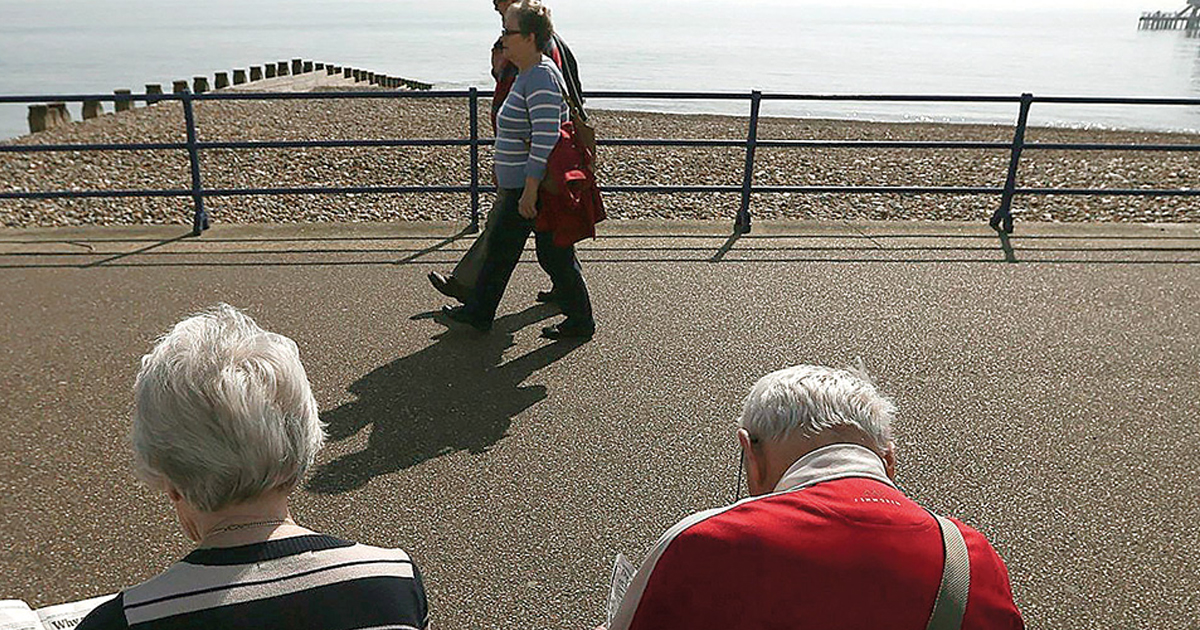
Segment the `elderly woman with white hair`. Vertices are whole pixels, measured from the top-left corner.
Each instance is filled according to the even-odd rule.
[[[427,602],[420,576],[410,557],[402,550],[375,548],[316,533],[296,523],[289,510],[289,496],[311,466],[326,437],[296,344],[290,338],[263,330],[250,317],[225,304],[180,322],[143,359],[135,387],[136,406],[131,434],[136,470],[142,479],[169,499],[184,532],[198,547],[159,576],[128,589],[92,612],[78,627],[82,630],[117,628],[384,628],[426,628]]]

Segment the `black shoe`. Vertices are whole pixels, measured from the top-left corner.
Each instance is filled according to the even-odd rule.
[[[492,321],[486,321],[472,317],[466,310],[465,306],[447,306],[442,307],[441,313],[449,319],[456,322],[466,324],[483,333],[490,332],[492,325]]]
[[[541,336],[552,340],[569,339],[591,339],[595,332],[594,324],[590,325],[574,325],[564,322],[542,328]]]
[[[440,273],[436,272],[429,272],[428,278],[433,288],[444,295],[452,298],[460,302],[465,303],[466,299],[466,289],[452,276],[447,277]]]
[[[557,303],[559,298],[557,293],[553,290],[549,291],[538,291],[535,299],[537,303]]]

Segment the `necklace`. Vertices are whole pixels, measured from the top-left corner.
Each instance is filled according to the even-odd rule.
[[[230,532],[256,528],[282,525],[286,524],[295,525],[294,521],[290,518],[272,520],[233,524],[215,528],[207,532],[204,537],[206,539],[218,533]]]

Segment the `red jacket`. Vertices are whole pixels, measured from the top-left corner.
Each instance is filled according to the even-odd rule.
[[[891,485],[884,475],[882,464],[871,451],[854,445],[838,444],[813,451],[791,468],[774,494],[748,499],[729,507],[693,515],[668,531],[634,578],[610,630],[802,629],[925,630],[940,584],[943,561],[942,541],[935,518]],[[1006,567],[987,540],[975,530],[955,520],[967,543],[970,565],[970,589],[962,630],[1019,630],[1025,627],[1013,600]]]
[[[595,225],[606,218],[601,197],[594,175],[594,157],[574,141],[574,124],[570,120],[561,126],[559,140],[548,158],[546,171],[538,194],[539,208],[534,227],[539,232],[552,232],[555,246],[566,248],[583,239],[595,236]]]

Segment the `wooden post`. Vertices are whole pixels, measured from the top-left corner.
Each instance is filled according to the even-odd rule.
[[[323,70],[326,68],[326,64],[322,62],[318,62],[314,64],[314,69],[318,71]]]
[[[147,95],[161,95],[163,92],[161,84],[145,84],[145,91]],[[156,103],[158,99],[150,99],[148,98],[146,102],[147,106]]]
[[[303,73],[303,59],[293,59],[291,62],[291,71],[292,75],[298,75]]]
[[[263,71],[262,67],[258,66],[252,66],[250,69],[250,73],[249,80],[252,82],[258,81],[263,79]]]
[[[303,61],[303,73],[310,73],[314,71],[314,62],[310,61]]]
[[[93,119],[99,117],[103,112],[103,108],[101,102],[97,100],[84,100],[82,107],[82,118],[85,120]]]
[[[229,78],[229,74],[226,72],[216,72],[215,75],[215,81],[214,83],[215,89],[220,89],[229,87],[230,83]]]
[[[69,112],[66,107],[66,104],[62,102],[48,103],[48,128],[69,124],[72,120]]]
[[[276,69],[276,65],[272,64],[267,64],[265,67],[265,78],[270,79],[275,78],[277,74]]]
[[[114,110],[117,112],[129,111],[133,106],[133,100],[127,100],[117,99],[114,104]],[[118,89],[113,91],[116,96],[129,96],[133,93],[128,89]],[[103,110],[101,107],[101,113]]]
[[[44,104],[36,104],[34,105],[29,105],[28,118],[30,133],[35,133],[43,131],[48,128],[48,106]]]
[[[209,85],[207,77],[198,76],[193,79],[193,91],[195,94],[199,94],[209,91]]]
[[[185,80],[177,80],[173,82],[173,93],[178,94],[185,93],[189,91],[188,82]]]
[[[233,85],[239,85],[243,84],[247,82],[247,77],[246,70],[242,69],[233,69]]]
[[[337,70],[334,66],[326,66],[325,70],[326,70],[326,75],[331,76],[335,74]]]
[[[353,77],[353,69],[349,68],[344,68],[343,71],[343,77],[348,79]]]
[[[279,61],[276,65],[276,72],[277,76],[288,76],[289,73],[288,68],[288,63],[285,61]]]

